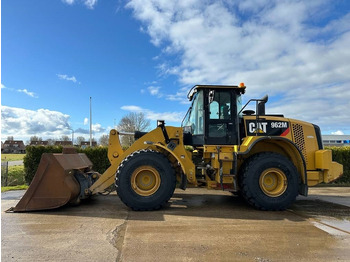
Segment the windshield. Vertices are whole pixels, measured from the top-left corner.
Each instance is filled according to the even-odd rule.
[[[184,118],[182,126],[185,127],[189,127],[193,135],[200,135],[204,134],[204,123],[203,118],[204,120],[203,99],[203,91],[201,90],[194,94],[192,106],[191,107]]]

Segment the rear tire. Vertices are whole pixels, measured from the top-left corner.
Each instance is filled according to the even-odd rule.
[[[134,210],[138,210],[142,211],[147,210],[155,210],[160,208],[166,204],[173,194],[176,184],[176,179],[175,172],[168,159],[163,155],[158,152],[147,150],[141,150],[133,153],[124,160],[119,167],[116,176],[116,187],[118,195],[122,202]]]
[[[293,163],[284,156],[277,153],[269,152],[259,153],[247,159],[240,170],[240,186],[242,195],[246,201],[257,209],[266,210],[284,210],[290,206],[295,200],[298,193],[299,178],[297,170]]]

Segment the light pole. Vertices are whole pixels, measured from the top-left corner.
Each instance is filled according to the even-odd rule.
[[[74,130],[72,128],[68,128],[72,131],[72,146],[74,146]]]

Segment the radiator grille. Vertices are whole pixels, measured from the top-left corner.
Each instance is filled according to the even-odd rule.
[[[294,137],[294,141],[297,146],[302,153],[307,164],[307,157],[305,145],[304,135],[303,128],[301,125],[297,124],[292,124],[293,133]]]

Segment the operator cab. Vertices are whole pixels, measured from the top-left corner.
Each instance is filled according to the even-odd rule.
[[[245,87],[242,82],[239,86],[196,85],[190,90],[188,97],[192,104],[187,113],[182,123],[182,126],[184,130],[184,141],[186,145],[200,146],[207,145],[230,145],[237,144],[238,140],[237,127],[238,123],[237,114],[242,107],[241,96],[245,91]]]

